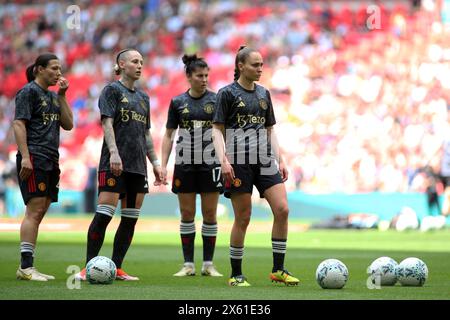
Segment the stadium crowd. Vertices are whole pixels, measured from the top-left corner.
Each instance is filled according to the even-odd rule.
[[[266,61],[261,84],[271,89],[278,124],[277,131],[290,173],[286,186],[290,190],[300,189],[306,192],[331,192],[408,191],[414,171],[428,163],[432,155],[441,144],[447,131],[450,78],[450,30],[436,16],[437,9],[432,1],[423,1],[421,8],[415,8],[408,2],[376,2],[380,15],[379,20],[370,20],[367,3],[356,1],[227,1],[181,1],[135,0],[123,4],[115,0],[79,1],[80,16],[79,29],[67,23],[72,13],[66,13],[69,2],[40,2],[39,6],[22,1],[0,4],[0,165],[0,169],[11,167],[7,162],[15,160],[16,147],[10,126],[14,115],[14,95],[25,82],[25,69],[40,52],[53,51],[61,60],[70,84],[68,98],[75,115],[75,131],[61,133],[61,189],[83,190],[87,182],[88,170],[98,165],[102,140],[98,103],[100,89],[113,78],[112,67],[116,53],[122,48],[135,47],[144,55],[145,65],[141,85],[149,93],[152,110],[152,133],[158,151],[164,131],[170,99],[187,89],[181,58],[182,54],[198,52],[210,65],[210,88],[216,91],[233,80],[234,58],[239,45],[246,44],[259,50]],[[169,191],[163,187],[151,191]]]

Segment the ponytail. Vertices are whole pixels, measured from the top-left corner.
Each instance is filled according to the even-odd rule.
[[[26,77],[28,82],[32,82],[35,78],[35,64],[31,64],[33,65],[28,66],[26,70]]]

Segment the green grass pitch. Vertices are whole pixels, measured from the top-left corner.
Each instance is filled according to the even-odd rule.
[[[215,258],[216,267],[226,276],[222,278],[201,277],[200,273],[202,253],[200,232],[197,234],[195,253],[197,277],[178,278],[171,276],[182,266],[182,256],[178,232],[137,232],[123,266],[129,273],[141,277],[139,282],[124,282],[116,281],[111,285],[93,285],[83,282],[80,289],[68,289],[66,283],[70,274],[65,272],[70,265],[82,266],[84,260],[86,234],[82,232],[43,232],[39,234],[35,265],[42,272],[56,275],[56,280],[42,283],[16,280],[15,275],[19,260],[19,249],[18,232],[0,232],[0,300],[19,299],[71,299],[75,300],[90,299],[149,299],[180,300],[205,299],[231,300],[342,299],[450,299],[450,232],[446,230],[424,233],[413,231],[400,233],[392,231],[383,232],[354,230],[324,231],[311,230],[289,234],[286,267],[302,281],[298,287],[287,287],[282,284],[271,283],[268,278],[272,262],[270,233],[247,233],[243,270],[252,286],[247,288],[228,287],[227,280],[230,271],[228,253],[229,234],[219,233]],[[383,287],[379,289],[368,289],[366,283],[368,276],[366,270],[372,261],[381,256],[390,256],[398,262],[412,256],[422,259],[428,265],[429,275],[424,287],[403,287],[399,284],[393,287]],[[319,263],[326,258],[338,258],[348,266],[350,276],[346,286],[340,290],[324,290],[319,287],[315,279],[315,272]],[[101,254],[110,257],[112,252],[113,231],[109,230]]]

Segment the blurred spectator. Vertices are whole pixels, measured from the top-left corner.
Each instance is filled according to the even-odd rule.
[[[5,198],[6,200],[6,187],[4,169],[4,163],[1,159],[0,162],[0,217],[6,215]]]
[[[12,161],[0,159],[0,217],[7,214],[6,201],[5,203],[6,197],[6,192],[7,188],[12,186],[17,185],[16,170],[15,164]]]
[[[425,166],[425,167],[418,169],[416,174],[423,174],[423,179],[427,201],[429,215],[441,215],[441,206],[439,202],[439,194],[442,193],[443,187],[440,179],[440,175],[430,166]]]

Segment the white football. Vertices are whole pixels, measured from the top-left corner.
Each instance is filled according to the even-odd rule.
[[[117,270],[114,262],[110,259],[106,257],[102,256],[98,256],[93,258],[87,263],[86,268],[86,279],[92,284],[111,284],[115,278]]]
[[[428,269],[426,265],[423,261],[419,259],[414,257],[404,259],[397,267],[396,270],[397,280],[404,286],[423,286],[423,285],[428,277]]]
[[[371,265],[369,266],[368,271],[371,277],[373,284],[383,286],[393,286],[397,282],[396,269],[398,265],[396,261],[389,257],[380,257],[373,261]]]
[[[322,288],[327,289],[340,289],[344,287],[348,279],[349,275],[348,270],[345,264],[340,261],[336,259],[326,259],[320,263],[316,271],[316,279],[318,283]]]

